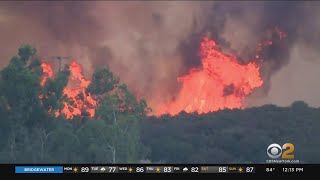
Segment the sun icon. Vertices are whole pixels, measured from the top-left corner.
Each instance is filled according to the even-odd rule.
[[[160,168],[158,166],[156,169],[157,174],[158,173],[160,173]]]
[[[128,169],[129,173],[133,172],[133,169],[131,167]]]
[[[76,167],[74,167],[73,170],[74,173],[77,173],[78,172],[78,168]]]
[[[239,167],[238,170],[239,173],[242,173],[243,172],[243,168],[241,167]]]

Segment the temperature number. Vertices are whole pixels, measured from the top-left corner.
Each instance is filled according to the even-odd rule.
[[[172,172],[172,171],[171,167],[164,167],[163,171],[166,173],[168,173]]]
[[[248,173],[252,173],[254,169],[254,167],[246,167],[246,172]]]
[[[199,168],[197,167],[192,167],[191,170],[191,172],[195,173],[199,172]]]

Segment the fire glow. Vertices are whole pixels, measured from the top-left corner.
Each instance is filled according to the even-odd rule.
[[[167,113],[175,115],[182,111],[186,111],[188,113],[196,112],[201,113],[205,113],[222,109],[229,108],[227,109],[241,108],[243,107],[242,103],[243,99],[251,93],[256,88],[262,86],[263,82],[261,78],[258,64],[254,62],[242,65],[234,56],[226,54],[220,51],[214,40],[204,37],[200,46],[200,52],[202,67],[199,69],[191,69],[189,74],[176,78],[181,84],[181,88],[179,93],[175,100],[163,106],[156,114],[159,115]]]
[[[43,74],[41,78],[41,83],[40,81],[41,86],[44,86],[48,78],[52,78],[53,74],[53,71],[50,65],[51,64],[46,63],[42,63],[41,65],[43,72]]]
[[[260,70],[262,63],[262,51],[275,43],[269,38],[264,40],[257,45],[255,58],[245,64],[241,63],[237,57],[233,55],[224,53],[212,38],[204,37],[200,44],[200,50],[201,68],[191,68],[189,73],[185,75],[177,77],[177,81],[181,86],[180,90],[173,100],[164,104],[160,104],[150,115],[154,115],[159,116],[165,114],[175,115],[183,111],[190,113],[196,112],[200,114],[226,109],[240,109],[245,108],[244,99],[252,93],[256,89],[262,86],[264,83],[261,77]],[[90,80],[86,80],[83,75],[81,66],[74,61],[70,65],[70,69],[71,75],[67,87],[62,91],[66,98],[63,102],[64,105],[63,110],[54,113],[57,116],[61,113],[65,115],[67,119],[71,119],[77,116],[82,116],[84,112],[88,113],[90,117],[94,117],[97,100],[85,91],[90,84]],[[42,63],[43,73],[40,85],[44,86],[47,79],[53,76],[52,67],[46,63]],[[274,31],[279,38],[281,40],[287,37],[287,34],[276,27]],[[39,97],[42,99],[43,95]]]
[[[77,116],[81,116],[83,111],[83,110],[87,112],[90,117],[94,117],[95,112],[95,108],[97,103],[91,95],[86,93],[86,90],[90,83],[90,80],[86,80],[83,75],[81,66],[74,61],[70,65],[69,69],[71,74],[69,80],[68,84],[66,88],[64,88],[63,93],[68,99],[63,102],[64,106],[61,113],[65,115],[67,119],[71,119]],[[50,65],[46,63],[42,63],[41,66],[43,70],[43,74],[41,80],[41,85],[44,86],[47,79],[53,77],[52,69]],[[58,116],[60,112],[55,112],[55,115]]]

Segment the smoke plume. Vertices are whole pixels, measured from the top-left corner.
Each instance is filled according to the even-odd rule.
[[[318,46],[320,25],[318,20],[320,9],[319,2],[274,2],[270,1],[262,2],[219,2],[173,1],[158,2],[134,1],[130,2],[94,1],[48,1],[44,2],[34,1],[20,2],[0,2],[0,33],[1,37],[0,50],[0,66],[5,66],[21,44],[28,43],[36,47],[43,58],[50,60],[50,56],[71,56],[81,63],[84,69],[86,76],[90,76],[97,66],[109,66],[114,73],[120,77],[138,97],[145,98],[150,106],[154,108],[174,98],[180,87],[175,78],[186,73],[192,68],[200,65],[199,52],[199,46],[201,38],[206,35],[210,36],[215,39],[224,51],[236,55],[245,63],[254,58],[256,45],[265,39],[271,38],[274,42],[273,46],[264,50],[261,70],[265,84],[263,88],[252,95],[247,102],[249,106],[270,103],[286,105],[295,100],[306,100],[310,105],[320,106],[320,101],[316,92],[320,91],[320,85],[306,80],[320,75]],[[285,41],[277,41],[273,32],[274,27],[278,27],[289,35]],[[282,93],[286,88],[289,92],[291,88],[299,88],[298,92]],[[300,75],[295,74],[294,70],[298,70],[305,72]],[[287,84],[289,79],[293,79],[289,90]],[[312,67],[317,67],[311,73],[307,70]],[[294,76],[288,75],[288,71],[293,72]],[[282,98],[277,98],[279,92]]]

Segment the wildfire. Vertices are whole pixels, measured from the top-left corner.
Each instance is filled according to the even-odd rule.
[[[97,103],[91,95],[85,92],[90,83],[90,80],[86,80],[83,75],[81,66],[74,61],[70,65],[69,69],[71,74],[68,85],[63,91],[64,94],[67,98],[67,100],[63,102],[64,106],[61,112],[65,115],[67,119],[71,119],[76,116],[81,116],[83,109],[88,113],[90,117],[93,117],[95,113],[95,108]],[[48,78],[53,76],[53,72],[51,66],[46,63],[42,63],[41,66],[44,72],[41,79],[41,84],[43,87]],[[61,113],[55,111],[55,116],[57,116]],[[50,108],[49,112],[50,114],[52,110]]]
[[[204,37],[201,43],[200,51],[202,66],[200,69],[191,69],[188,75],[178,77],[178,81],[181,83],[182,87],[176,99],[163,107],[156,114],[158,115],[166,113],[173,115],[177,114],[183,110],[189,113],[193,112],[204,113],[226,108],[232,109],[237,108],[242,108],[242,100],[256,88],[262,86],[263,82],[261,78],[258,63],[253,62],[243,65],[239,64],[239,61],[233,56],[225,54],[219,50],[214,40]]]
[[[65,88],[63,92],[69,98],[70,102],[64,102],[64,109],[63,107],[62,112],[68,119],[72,119],[74,116],[78,116],[81,115],[82,108],[83,109],[91,116],[89,117],[93,117],[95,112],[95,108],[97,104],[95,100],[91,97],[91,95],[85,92],[90,83],[90,80],[86,80],[83,75],[81,66],[75,62],[72,62],[70,66],[71,77],[71,81],[78,81],[79,85],[76,85],[74,89]]]
[[[201,67],[191,69],[188,74],[178,77],[177,81],[181,84],[181,88],[174,100],[156,109],[154,115],[168,114],[175,115],[182,111],[189,113],[195,112],[204,113],[225,109],[237,109],[244,108],[243,104],[243,100],[257,88],[262,86],[264,82],[261,77],[260,70],[260,66],[262,61],[261,56],[264,48],[271,46],[274,42],[268,39],[258,44],[256,51],[255,59],[246,64],[242,64],[235,56],[228,54],[222,52],[214,40],[204,37],[200,45],[200,49]],[[93,118],[97,104],[95,99],[89,94],[85,92],[90,83],[90,80],[86,80],[83,75],[81,66],[74,61],[70,65],[71,76],[67,86],[63,91],[64,95],[68,98],[63,102],[64,106],[62,110],[58,112],[54,112],[57,117],[62,112],[69,120],[86,112]],[[52,67],[46,63],[42,63],[43,73],[41,80],[41,85],[44,86],[47,79],[53,76]],[[287,34],[277,27],[273,30],[281,39],[286,38]],[[42,100],[43,95],[39,96]],[[50,108],[49,113],[53,111]]]
[[[43,72],[43,74],[41,78],[41,83],[40,81],[41,86],[44,86],[48,78],[51,78],[53,75],[53,71],[50,65],[51,64],[46,63],[42,63],[41,65]]]

